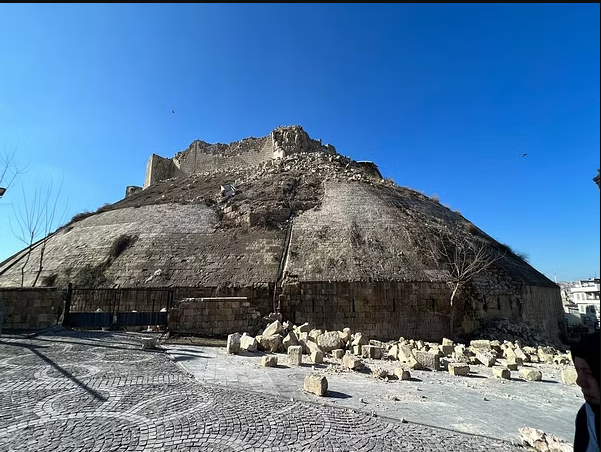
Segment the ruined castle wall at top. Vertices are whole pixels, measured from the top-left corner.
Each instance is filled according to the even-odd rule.
[[[173,159],[175,166],[179,168],[182,174],[187,175],[198,173],[207,172],[230,168],[243,167],[254,165],[273,158],[273,151],[269,137],[251,138],[246,139],[226,145],[221,143],[211,144],[201,141],[196,141],[191,144],[189,148],[182,152],[177,154]]]
[[[294,154],[306,152],[323,152],[335,154],[337,150],[331,145],[322,145],[321,140],[314,140],[299,126],[276,127],[267,137],[257,138],[252,137],[228,144],[217,143],[212,144],[199,140],[194,141],[187,149],[177,154],[171,159],[161,157],[155,154],[151,156],[147,168],[144,188],[163,180],[179,176],[188,176],[193,174],[216,171],[226,169],[253,166],[272,159],[281,158]]]
[[[160,181],[175,177],[177,173],[177,168],[172,159],[162,157],[156,154],[152,154],[148,162],[146,172],[145,180],[143,188],[146,188],[151,185]]]

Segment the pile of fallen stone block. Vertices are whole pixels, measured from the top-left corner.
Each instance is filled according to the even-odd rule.
[[[551,435],[546,433],[541,430],[529,427],[525,427],[519,429],[524,445],[532,447],[537,451],[546,452],[573,452],[573,446],[555,435]]]
[[[567,384],[575,384],[576,374],[569,355],[549,346],[534,346],[523,345],[518,341],[504,341],[483,339],[471,340],[469,344],[457,343],[445,337],[441,343],[401,338],[397,341],[384,342],[373,339],[369,340],[359,332],[352,333],[348,327],[340,331],[325,331],[311,328],[308,323],[298,326],[277,319],[266,326],[262,333],[254,337],[248,335],[235,333],[228,336],[227,347],[228,353],[251,352],[261,351],[274,354],[262,356],[262,366],[271,367],[279,365],[277,353],[287,353],[287,364],[297,366],[302,364],[303,355],[308,355],[310,364],[322,364],[326,355],[339,361],[343,370],[358,370],[364,368],[364,360],[393,360],[399,362],[399,367],[391,373],[385,369],[372,364],[369,368],[375,377],[384,379],[395,378],[402,380],[410,379],[410,370],[446,371],[453,376],[465,376],[472,372],[472,366],[484,366],[492,368],[492,376],[503,379],[510,379],[513,371],[517,371],[520,379],[531,381],[539,381],[543,379],[542,373],[535,365],[541,363],[563,366],[562,381]]]
[[[492,319],[483,323],[481,327],[472,333],[472,338],[495,340],[505,340],[513,342],[518,341],[523,345],[535,346],[542,345],[552,345],[553,341],[544,333],[530,329],[526,324],[513,321],[507,318],[502,318],[498,319]]]

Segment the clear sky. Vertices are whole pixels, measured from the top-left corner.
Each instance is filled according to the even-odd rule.
[[[57,210],[64,213],[64,223],[74,215],[123,198],[126,185],[142,185],[150,153],[171,157],[195,139],[226,143],[250,136],[264,136],[279,125],[301,124],[312,137],[334,145],[340,153],[358,160],[375,160],[384,176],[393,178],[396,183],[436,196],[496,239],[529,256],[529,263],[553,280],[576,280],[600,275],[600,191],[593,181],[600,163],[600,4],[518,5],[207,5],[0,5],[0,17],[0,153],[13,153],[28,169],[0,200],[0,261],[23,247],[14,235],[14,210],[36,191],[63,185]]]

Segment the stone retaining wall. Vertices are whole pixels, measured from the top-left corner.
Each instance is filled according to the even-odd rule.
[[[204,336],[217,336],[222,337],[234,332],[247,332],[256,335],[261,324],[261,316],[269,313],[269,308],[256,301],[243,297],[221,298],[189,298],[176,301],[169,315],[169,330],[175,333],[186,334],[196,334]]]
[[[3,331],[18,330],[36,330],[50,327],[56,325],[63,310],[63,292],[56,288],[0,288],[0,300],[5,306]]]

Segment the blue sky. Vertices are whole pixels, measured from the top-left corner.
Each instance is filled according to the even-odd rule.
[[[529,256],[530,263],[549,277],[567,281],[600,275],[600,192],[592,181],[599,167],[600,5],[438,5],[15,5],[1,4],[0,19],[0,152],[12,152],[29,169],[0,201],[0,261],[23,247],[14,236],[14,208],[23,205],[22,195],[63,184],[58,207],[67,222],[74,214],[122,199],[127,185],[142,185],[147,161],[152,152],[170,157],[196,139],[225,143],[251,136],[264,136],[279,125],[301,124],[312,137],[335,145],[340,153],[358,160],[375,160],[384,176],[397,183],[438,197],[496,239]]]

